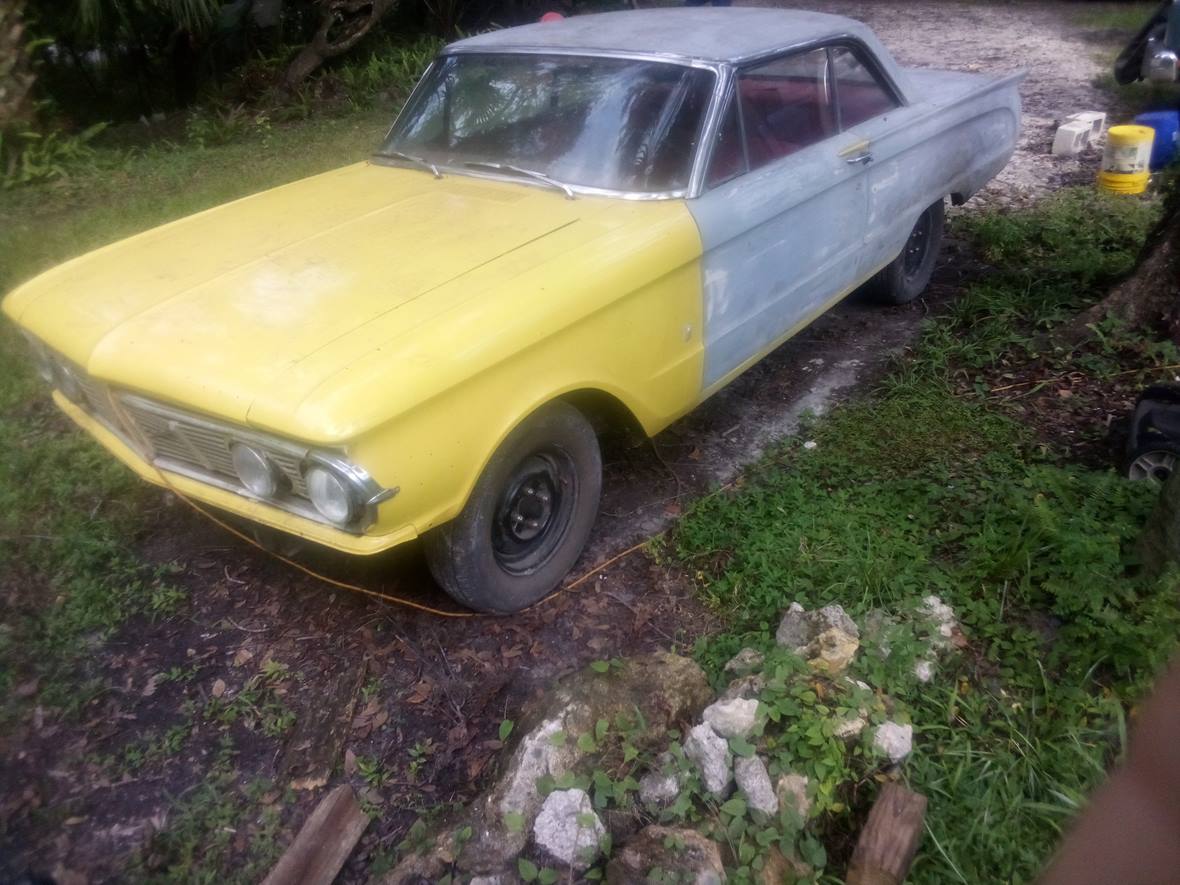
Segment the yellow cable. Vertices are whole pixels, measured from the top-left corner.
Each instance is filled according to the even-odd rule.
[[[211,513],[175,487],[162,470],[152,464],[153,468],[165,487],[200,514],[239,539],[291,567],[315,579],[338,588],[355,592],[439,617],[462,619],[488,616],[480,612],[442,610],[394,595],[384,593],[329,577],[265,547],[252,538]],[[618,561],[644,547],[651,539],[640,542],[599,564],[578,578],[522,611],[528,611],[554,598],[560,593],[574,589]]]

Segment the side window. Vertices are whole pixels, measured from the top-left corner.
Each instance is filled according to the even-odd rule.
[[[731,93],[726,100],[726,108],[717,131],[706,179],[706,187],[711,188],[737,177],[746,171],[746,163],[737,105]]]
[[[776,60],[741,72],[738,78],[738,91],[750,170],[757,168],[834,135],[837,129],[833,104],[827,50],[819,49]]]
[[[898,107],[898,103],[873,72],[852,49],[841,46],[832,49],[832,65],[836,83],[836,91],[840,114],[841,127],[845,130]]]

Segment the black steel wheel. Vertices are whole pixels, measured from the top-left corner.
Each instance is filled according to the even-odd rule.
[[[584,416],[572,406],[558,401],[539,410],[513,431],[492,457],[459,517],[425,535],[424,545],[430,570],[442,588],[459,602],[480,611],[505,614],[522,610],[555,590],[584,548],[597,513],[601,490],[601,457],[595,432]]]
[[[945,221],[943,200],[930,206],[920,215],[911,231],[901,252],[894,260],[866,283],[863,289],[873,298],[886,304],[903,304],[913,300],[925,290],[930,281],[941,246]]]

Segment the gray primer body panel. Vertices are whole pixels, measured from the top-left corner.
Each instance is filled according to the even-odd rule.
[[[962,202],[1003,169],[1014,150],[1020,124],[1019,75],[997,79],[982,75],[901,68],[871,30],[856,20],[821,13],[757,8],[677,8],[588,15],[487,33],[450,44],[445,52],[533,52],[635,56],[712,67],[719,77],[702,144],[712,144],[724,102],[740,65],[793,51],[837,42],[858,44],[873,57],[901,106],[708,191],[702,184],[708,151],[700,151],[686,204],[700,229],[705,353],[701,396],[708,395],[861,284],[898,255],[921,212],[948,194]],[[873,156],[866,165],[848,165],[841,153],[862,143]]]

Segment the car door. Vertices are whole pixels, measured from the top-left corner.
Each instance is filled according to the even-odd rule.
[[[842,133],[871,158],[866,164],[868,204],[862,247],[859,258],[861,277],[867,277],[899,255],[919,214],[944,193],[944,182],[937,181],[935,171],[946,167],[945,157],[938,154],[941,144],[930,144],[929,134],[915,123],[923,109],[904,104],[896,90],[875,63],[871,54],[861,46],[845,44],[831,47],[832,74]]]
[[[826,47],[789,54],[734,71],[710,153],[702,195],[687,202],[701,232],[704,311],[704,392],[710,393],[825,310],[858,283],[859,250],[864,230],[867,199],[865,179],[866,156],[859,139],[841,136]]]

